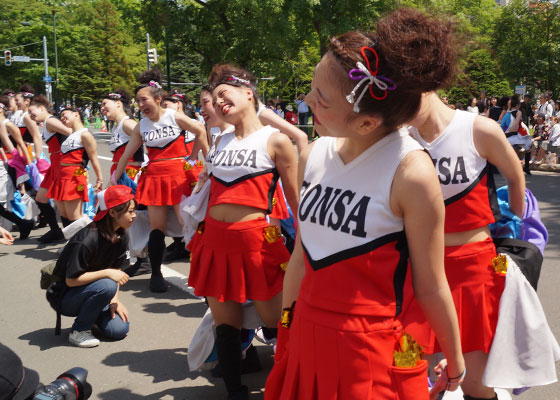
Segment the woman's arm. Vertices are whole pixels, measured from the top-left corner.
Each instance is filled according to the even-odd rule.
[[[122,126],[123,130],[127,135],[131,137],[133,133],[134,130],[138,124],[134,119],[130,118],[129,118],[124,121],[123,122]]]
[[[71,287],[83,286],[101,279],[107,278],[116,281],[119,285],[123,285],[128,282],[129,276],[121,270],[108,268],[109,269],[105,269],[96,271],[86,272],[82,274],[76,278],[66,278],[66,286]]]
[[[279,133],[273,133],[270,137],[269,141],[267,145],[269,153],[276,164],[276,167],[280,175],[284,192],[289,205],[293,212],[297,213],[299,202],[297,187],[298,167],[298,163],[294,148],[288,137]]]
[[[86,131],[81,134],[81,139],[85,149],[92,164],[97,180],[95,187],[96,192],[102,189],[103,185],[103,179],[99,161],[97,157],[97,146],[95,140],[93,136],[89,131]]]
[[[14,149],[14,147],[12,143],[9,138],[6,125],[8,122],[6,123],[0,123],[0,140],[8,153],[11,153]]]
[[[29,165],[32,161],[31,155],[30,155],[24,142],[19,129],[16,125],[11,122],[7,122],[6,127],[10,135],[14,140],[20,153],[26,160]],[[35,158],[38,158],[37,154]]]
[[[391,193],[391,207],[394,213],[403,217],[410,256],[414,294],[438,340],[448,361],[449,376],[454,377],[462,374],[465,366],[461,348],[459,328],[456,312],[444,269],[444,203],[438,178],[429,156],[425,152],[416,151],[407,155],[398,168],[394,178]]]
[[[139,128],[140,124],[137,124],[134,128],[130,135],[130,139],[119,161],[115,170],[114,175],[115,179],[117,180],[121,177],[125,170],[128,161],[143,143]],[[112,176],[109,185],[113,185]]]
[[[260,120],[263,125],[270,125],[278,129],[283,133],[287,135],[290,139],[294,141],[300,153],[308,146],[308,141],[307,136],[304,132],[287,121],[269,109],[267,108],[260,112],[259,117]]]
[[[189,131],[195,134],[195,140],[193,146],[193,151],[189,158],[193,160],[197,160],[199,150],[202,150],[204,159],[206,158],[209,148],[206,131],[204,125],[197,121],[183,114],[175,113],[175,119],[177,124],[181,129]]]
[[[48,118],[46,121],[46,127],[49,132],[55,132],[68,136],[72,133],[72,128],[65,126],[58,118],[54,117],[55,118]]]
[[[42,139],[37,124],[30,118],[29,114],[25,116],[23,121],[29,132],[32,138],[34,146],[35,152],[35,158],[38,159],[40,158],[42,152]]]
[[[492,164],[498,168],[500,172],[506,179],[508,186],[508,196],[510,208],[517,216],[522,217],[524,211],[525,189],[525,178],[518,158],[513,148],[494,121],[484,118],[476,118],[473,127],[473,137],[475,146],[481,157],[485,158]]]

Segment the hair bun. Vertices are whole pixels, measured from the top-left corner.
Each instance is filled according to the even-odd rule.
[[[155,68],[150,70],[145,71],[139,75],[138,80],[140,84],[149,84],[150,80],[156,82],[161,85],[161,83],[163,80],[162,70]]]

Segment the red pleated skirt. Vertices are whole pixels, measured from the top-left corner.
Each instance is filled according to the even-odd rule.
[[[495,272],[491,262],[496,255],[496,250],[491,237],[485,240],[458,246],[450,246],[445,248],[445,270],[453,298],[458,318],[463,353],[478,351],[489,352],[495,332],[497,324],[500,299],[505,286],[505,275]],[[403,311],[400,316],[404,329],[414,337],[424,348],[425,353],[430,354],[442,351],[418,303],[413,297],[412,287],[409,277],[407,277],[403,307]]]
[[[249,299],[265,301],[269,300],[282,290],[284,273],[283,267],[290,257],[277,227],[272,226],[263,218],[247,221],[231,223],[217,221],[208,216],[187,247],[191,252],[191,264],[189,278],[189,285],[195,288],[195,294],[199,296],[214,297],[223,302],[230,300],[243,303]]]
[[[425,400],[429,399],[427,376],[427,362],[423,361],[414,368],[393,367],[393,351],[402,331],[400,322],[392,318],[342,314],[314,308],[298,298],[295,309],[294,318],[289,331],[289,339],[284,356],[276,362],[267,380],[265,390],[265,400],[395,400]]]
[[[130,165],[128,163],[125,169],[125,172],[128,176],[130,179],[134,180],[139,171],[141,167],[136,165]],[[116,169],[119,162],[115,163],[115,161],[111,166],[110,171],[110,175],[112,176]]]
[[[283,190],[279,183],[276,188],[275,193],[273,199],[273,206],[272,211],[269,215],[270,218],[277,219],[285,219],[289,218],[289,214],[287,205],[283,191]]]
[[[41,183],[40,187],[49,190],[50,188],[58,178],[60,171],[60,152],[56,153],[52,153],[50,156],[50,166],[47,170]]]
[[[88,180],[86,168],[73,166],[60,166],[59,171],[52,183],[47,193],[47,197],[51,198],[58,201],[69,201],[79,199],[85,202],[89,201],[88,190]]]
[[[185,171],[187,178],[187,182],[189,189],[187,196],[191,196],[189,195],[192,194],[192,191],[196,185],[198,181],[199,174],[202,172],[203,168],[203,163],[199,161],[193,166],[187,163],[185,165]]]
[[[188,182],[188,178],[184,167],[185,159],[179,159],[177,160],[169,160],[150,162],[140,177],[137,187],[135,198],[138,203],[150,206],[163,206],[176,205],[180,203],[182,195],[189,196],[192,190]]]

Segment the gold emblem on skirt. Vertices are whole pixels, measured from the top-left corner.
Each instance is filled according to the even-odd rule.
[[[205,226],[205,222],[203,221],[201,221],[198,226],[197,231],[198,234],[203,234]]]
[[[185,162],[184,166],[184,170],[187,171],[192,169],[194,167],[188,162],[189,161]]]
[[[284,262],[286,263],[281,263],[280,265],[280,269],[281,269],[285,272],[286,272],[288,264],[288,262]]]
[[[273,197],[272,202],[272,207],[275,207],[277,203],[278,202],[276,197]]]
[[[271,225],[263,228],[263,233],[265,240],[269,243],[273,243],[278,240],[281,236],[281,233],[279,227],[275,225]]]
[[[505,274],[507,273],[508,263],[507,258],[505,254],[499,254],[494,258],[492,260],[492,264],[496,273],[501,274]]]
[[[77,187],[77,191],[81,192],[84,191],[84,185],[82,184],[78,184]]]
[[[130,168],[126,168],[125,172],[129,178],[134,179],[136,176],[138,171],[134,168],[132,168],[128,167]]]
[[[78,167],[74,172],[73,175],[76,176],[85,176],[87,175],[87,171],[86,169],[82,167]]]

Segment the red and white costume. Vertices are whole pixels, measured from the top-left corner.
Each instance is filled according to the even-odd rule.
[[[395,172],[405,156],[413,151],[422,151],[421,146],[410,137],[405,129],[387,135],[346,165],[336,151],[336,138],[324,137],[315,142],[306,164],[298,217],[302,245],[304,250],[305,270],[290,330],[290,337],[284,360],[275,365],[267,381],[266,399],[362,399],[366,400],[403,399],[397,394],[413,390],[412,396],[405,398],[427,399],[426,366],[402,369],[393,366],[393,351],[402,332],[400,324],[394,317],[400,312],[404,283],[409,263],[403,220],[390,210],[390,192]],[[402,373],[409,374],[409,388],[402,387]]]
[[[118,163],[123,154],[127,144],[131,137],[123,131],[123,122],[130,118],[126,115],[111,131],[111,138],[109,144],[109,150],[113,153],[112,164],[110,171],[111,176],[116,169]],[[140,147],[133,155],[129,162],[138,162],[142,163],[144,160],[144,155],[143,146]],[[132,179],[134,179],[140,168],[138,165],[126,165],[126,174]]]
[[[60,171],[61,146],[66,138],[66,136],[56,132],[51,132],[47,130],[47,119],[54,117],[50,114],[44,122],[43,135],[42,133],[43,140],[47,143],[50,159],[50,165],[46,172],[42,181],[40,187],[49,190],[58,176]]]
[[[439,177],[446,208],[445,223],[445,232],[450,233],[467,231],[483,227],[494,222],[499,213],[493,179],[487,160],[481,157],[475,146],[473,136],[473,125],[476,114],[457,110],[448,127],[431,143],[425,142],[415,128],[410,128],[411,135],[428,151],[433,160]],[[505,277],[494,272],[491,261],[497,255],[491,237],[483,241],[445,248],[445,271],[452,293],[459,320],[463,353],[480,350],[488,353],[494,334],[497,322],[499,302],[505,283]],[[424,347],[426,353],[439,352],[440,348],[418,304],[412,300],[409,307],[408,301],[412,297],[408,297],[402,316],[403,325]],[[411,287],[407,284],[407,292],[411,295]]]
[[[86,202],[89,200],[87,187],[88,181],[86,168],[89,161],[88,155],[83,145],[82,138],[82,133],[86,132],[88,128],[82,128],[69,135],[62,143],[60,149],[60,159],[59,157],[60,167],[59,172],[49,189],[47,197],[60,201],[67,201],[80,199]]]
[[[242,303],[248,299],[259,300],[269,300],[281,291],[284,273],[281,266],[289,260],[290,255],[285,247],[278,228],[269,225],[265,218],[260,218],[242,222],[228,223],[216,221],[208,215],[204,222],[189,244],[191,255],[191,269],[189,277],[189,285],[195,288],[195,293],[200,296],[211,296],[223,301],[231,300]],[[207,166],[211,181],[208,208],[221,204],[233,204],[249,206],[262,209],[269,215],[273,208],[273,200],[279,175],[275,163],[268,153],[267,144],[271,135],[276,129],[266,126],[242,139],[237,139],[233,131],[225,131],[218,141],[212,160],[212,164]]]
[[[177,124],[175,120],[175,110],[167,109],[158,121],[154,122],[148,118],[143,118],[140,122],[140,132],[148,153],[149,163],[145,170],[140,177],[135,197],[140,204],[158,206],[175,205],[180,203],[182,195],[189,196],[192,191],[185,167],[187,152],[185,145],[184,132]]]

